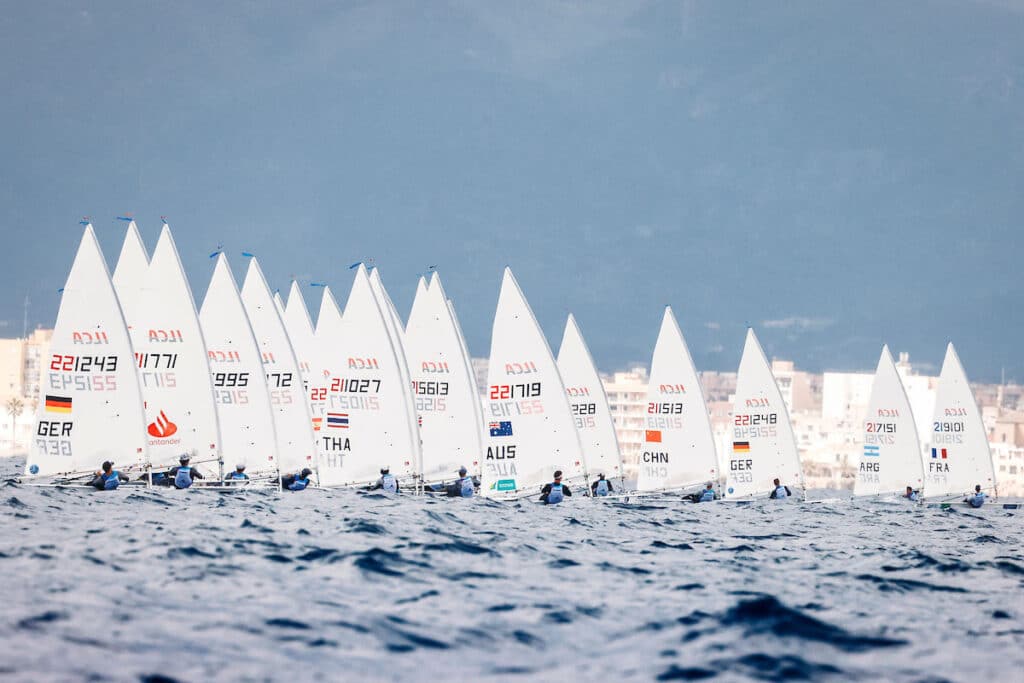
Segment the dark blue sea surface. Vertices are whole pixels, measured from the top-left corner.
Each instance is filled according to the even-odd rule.
[[[837,500],[827,503],[688,504],[668,497],[628,503],[577,498],[558,506],[329,491],[221,493],[171,490],[99,492],[0,484],[0,574],[5,588],[0,630],[0,680],[260,681],[351,680],[800,680],[942,681],[1019,680],[1024,666],[1024,537],[1021,513],[991,507],[979,511],[925,509]],[[9,458],[0,463],[5,482],[22,464]]]

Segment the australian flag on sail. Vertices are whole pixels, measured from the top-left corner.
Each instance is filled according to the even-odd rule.
[[[498,422],[489,422],[489,432],[491,437],[497,437],[512,436],[513,434],[511,421],[502,421]]]
[[[330,428],[340,428],[347,429],[349,426],[349,419],[348,414],[327,412],[327,426]]]
[[[865,457],[880,457],[880,445],[866,444],[863,452]]]

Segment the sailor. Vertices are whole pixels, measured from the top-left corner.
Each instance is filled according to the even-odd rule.
[[[613,489],[611,482],[607,480],[603,473],[598,475],[600,477],[595,481],[591,485],[592,496],[607,496]]]
[[[553,473],[553,482],[545,485],[542,489],[540,500],[546,504],[555,504],[559,503],[566,497],[571,497],[572,493],[570,487],[562,484],[562,472],[558,470]]]
[[[458,471],[459,477],[460,478],[446,488],[446,493],[448,497],[458,497],[471,498],[474,494],[474,483],[472,477],[468,475],[467,469],[463,466]]]
[[[903,497],[913,502],[918,502],[919,498],[918,492],[914,490],[911,486],[907,486],[905,496]]]
[[[369,490],[382,490],[389,493],[397,493],[400,489],[397,478],[389,472],[389,467],[383,467],[380,471],[381,476],[376,483],[369,488]]]
[[[714,490],[712,482],[708,482],[705,489],[701,493],[699,497],[696,502],[710,502],[714,501],[717,497],[716,493]]]
[[[964,502],[968,503],[973,508],[981,508],[986,500],[986,494],[981,489],[981,485],[975,485],[975,493],[965,498]]]
[[[172,481],[175,488],[181,489],[185,489],[190,487],[195,479],[204,479],[203,475],[194,468],[189,465],[190,459],[188,455],[182,455],[179,459],[180,465],[171,469],[168,474],[168,478]]]
[[[793,495],[792,494],[789,488],[780,484],[780,479],[775,478],[773,482],[775,487],[770,494],[770,499],[784,499]]]
[[[99,490],[111,490],[115,489],[119,486],[121,481],[129,481],[127,476],[113,469],[113,463],[110,461],[103,462],[101,471],[96,472],[94,478],[87,484],[94,487]]]
[[[246,465],[240,462],[236,467],[235,471],[228,474],[225,478],[226,482],[245,481],[249,480],[249,476],[245,472]]]
[[[312,470],[308,468],[304,468],[301,472],[284,476],[281,480],[282,489],[293,491],[301,491],[306,489],[310,483],[309,477],[312,475]]]

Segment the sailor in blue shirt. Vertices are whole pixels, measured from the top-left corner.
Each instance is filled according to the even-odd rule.
[[[711,502],[717,499],[717,495],[714,490],[712,482],[708,482],[704,491],[700,495],[697,502]]]
[[[603,472],[596,481],[591,484],[592,495],[601,497],[609,495],[613,490],[611,482],[607,480]]]
[[[968,503],[973,508],[981,508],[986,500],[986,494],[981,489],[981,485],[975,485],[975,493],[965,498],[964,502]]]
[[[102,465],[101,471],[95,473],[94,478],[87,484],[94,487],[98,490],[112,490],[117,488],[122,481],[127,482],[129,477],[113,469],[113,462],[109,461],[105,461]]]
[[[905,498],[913,502],[918,502],[919,498],[918,492],[914,490],[911,486],[907,486],[906,489]]]
[[[195,479],[204,479],[203,475],[194,468],[189,465],[191,459],[186,455],[182,455],[179,459],[180,465],[171,469],[168,473],[168,479],[176,489],[185,489],[190,487]]]
[[[572,493],[570,487],[562,484],[562,471],[554,471],[553,482],[545,485],[542,489],[540,500],[546,504],[556,504],[561,502],[566,497],[571,497]]]
[[[306,489],[310,483],[310,477],[313,472],[308,468],[304,468],[301,472],[284,476],[281,478],[282,489],[293,491],[301,491]]]
[[[793,496],[789,488],[780,484],[780,479],[776,478],[773,480],[774,488],[770,495],[770,499],[784,499]]]
[[[474,482],[471,476],[469,476],[467,470],[463,465],[458,472],[460,478],[446,488],[446,495],[449,497],[460,497],[469,498],[474,496]]]
[[[389,493],[397,493],[401,490],[397,479],[394,475],[390,474],[389,467],[383,467],[380,471],[381,476],[375,484],[369,487],[370,491],[378,490],[382,490]]]
[[[243,463],[238,463],[236,467],[235,471],[226,475],[225,480],[228,483],[249,481],[249,477],[245,472],[246,465]]]

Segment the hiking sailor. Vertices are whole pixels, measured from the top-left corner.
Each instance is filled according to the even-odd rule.
[[[101,471],[96,472],[93,479],[87,485],[94,487],[98,490],[112,490],[117,488],[122,481],[128,482],[127,476],[113,469],[113,462],[109,461],[103,462]]]
[[[596,481],[591,484],[592,496],[607,496],[613,489],[611,482],[607,480],[603,472]]]
[[[570,487],[562,484],[562,471],[556,470],[553,476],[553,482],[547,484],[542,488],[540,500],[546,504],[556,504],[561,502],[566,497],[571,497],[572,493]]]
[[[172,482],[174,487],[178,489],[185,489],[190,487],[195,479],[204,479],[203,475],[194,468],[189,465],[190,459],[189,455],[182,455],[179,459],[180,465],[171,469],[168,474],[168,479]]]
[[[770,499],[784,499],[793,495],[792,494],[789,488],[780,484],[780,479],[775,478],[773,482],[775,487],[770,494]]]
[[[313,474],[312,470],[308,468],[304,468],[301,472],[284,476],[281,480],[282,490],[299,491],[305,490],[309,485],[310,481],[309,477]]]
[[[225,482],[237,482],[248,481],[249,477],[245,472],[246,465],[243,463],[238,463],[236,467],[235,471],[228,474],[225,478]]]
[[[397,493],[400,489],[397,478],[389,472],[389,467],[384,467],[380,469],[381,476],[376,483],[368,489],[372,491],[377,490],[382,490],[389,493]]]
[[[471,476],[468,475],[467,470],[463,465],[458,471],[459,479],[445,488],[447,497],[458,497],[471,498],[474,494],[474,482]]]
[[[981,508],[986,500],[986,494],[981,489],[981,485],[976,485],[974,495],[969,495],[963,500],[973,508]]]

